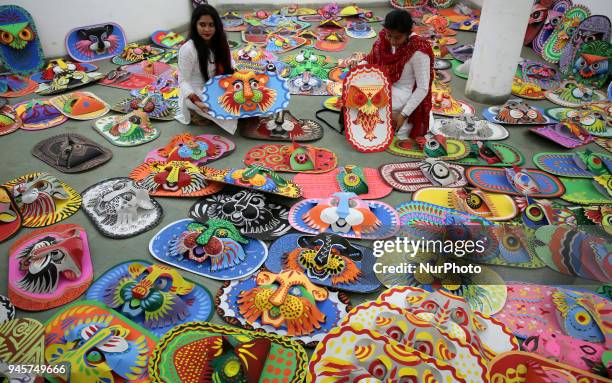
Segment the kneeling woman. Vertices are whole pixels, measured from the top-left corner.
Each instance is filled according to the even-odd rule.
[[[397,132],[395,136],[402,139],[409,137],[414,138],[423,136],[428,132],[430,124],[433,124],[431,93],[431,87],[433,76],[434,55],[430,43],[424,38],[412,32],[413,21],[409,13],[404,10],[393,10],[386,15],[382,30],[370,53],[363,60],[368,63],[376,65],[382,68],[392,85],[392,104],[393,124]]]
[[[190,39],[179,49],[178,68],[180,92],[179,97],[180,112],[176,119],[184,124],[191,124],[191,113],[194,112],[200,116],[212,121],[229,133],[233,134],[237,128],[238,120],[223,120],[212,117],[199,95],[207,81],[213,76],[234,73],[229,46],[220,16],[214,7],[207,5],[201,5],[193,10],[190,27]]]

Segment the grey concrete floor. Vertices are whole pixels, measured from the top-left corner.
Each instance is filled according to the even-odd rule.
[[[42,171],[56,175],[80,192],[103,179],[127,175],[133,168],[142,163],[147,152],[166,144],[170,138],[179,133],[189,132],[195,135],[206,133],[222,133],[227,136],[220,128],[182,125],[176,121],[163,122],[152,120],[153,125],[161,130],[161,137],[144,145],[126,148],[113,146],[92,129],[92,121],[69,120],[60,126],[36,132],[20,130],[0,138],[1,183],[31,172]],[[188,217],[188,210],[197,199],[156,198],[164,210],[163,220],[157,228],[128,239],[116,240],[101,236],[81,210],[62,223],[77,223],[87,230],[96,278],[115,265],[128,260],[137,259],[154,261],[148,251],[148,243],[158,230],[174,221]],[[62,133],[78,133],[96,141],[112,150],[114,157],[110,162],[91,171],[78,174],[63,174],[30,155],[31,148],[41,140]],[[325,135],[316,145],[332,149],[337,153],[340,165],[357,164],[363,167],[378,167],[385,163],[402,162],[409,160],[386,153],[363,154],[356,151],[344,137],[325,127]],[[560,147],[531,133],[524,127],[509,127],[510,137],[504,141],[518,147],[526,157],[526,167],[532,167],[531,157],[535,153],[543,151],[562,151]],[[230,156],[211,163],[212,168],[240,167],[245,153],[252,147],[263,142],[246,139],[237,134],[230,138],[237,143],[236,151]],[[315,119],[315,111],[321,108],[324,97],[292,96],[289,109],[298,118]],[[94,93],[111,105],[129,96],[128,91],[93,84],[83,89]],[[338,53],[325,53],[335,57],[345,57],[356,51],[368,52],[375,39],[351,39],[346,50]],[[4,255],[1,263],[3,272],[0,276],[0,294],[7,295],[7,271],[9,248],[15,237],[0,245],[0,253]],[[467,99],[464,92],[466,80],[453,76],[451,83],[453,95],[474,105],[479,115],[487,105],[474,103]],[[551,269],[531,274],[528,278],[535,283],[560,278],[559,282],[573,283],[574,279],[562,278]],[[214,296],[222,283],[182,271],[184,276],[207,287]],[[31,317],[44,322],[59,310],[53,309],[40,312],[17,312],[20,317]],[[410,199],[410,194],[395,192],[381,200],[394,206]],[[458,32],[458,44],[474,43],[476,33]],[[523,270],[505,270],[501,270],[509,281],[525,275]],[[377,293],[362,295],[351,295],[352,303],[356,304],[376,297]],[[104,73],[116,66],[108,61],[96,62]],[[530,48],[524,48],[522,54],[524,58],[539,59]],[[375,7],[375,14],[384,17],[390,7]],[[535,105],[545,108],[556,106],[547,101],[534,101]],[[12,105],[35,96],[30,96],[9,100]],[[232,40],[240,41],[239,32],[228,33]],[[587,148],[597,152],[604,150],[595,144],[590,144]],[[215,313],[212,323],[224,323]],[[34,230],[23,228],[16,237]],[[378,31],[382,24],[376,23],[373,27]],[[337,119],[330,117],[335,125]],[[291,177],[290,173],[285,173],[285,177]]]

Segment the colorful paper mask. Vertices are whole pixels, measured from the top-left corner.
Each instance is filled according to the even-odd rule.
[[[435,119],[435,123],[431,128],[431,134],[440,134],[450,138],[465,140],[500,140],[508,137],[509,133],[504,127],[498,124],[491,123],[474,116],[465,116],[452,119],[446,118]]]
[[[514,351],[498,355],[489,365],[489,373],[492,381],[499,382],[506,382],[519,381],[523,380],[535,383],[556,382],[579,382],[604,383],[607,379],[589,372],[577,369],[569,365],[553,361],[542,356],[532,353],[520,351]]]
[[[24,227],[41,227],[51,225],[67,218],[76,212],[81,205],[82,200],[80,195],[75,190],[52,175],[45,173],[31,173],[7,182],[4,186],[9,189],[22,215]]]
[[[19,231],[22,225],[22,217],[19,208],[13,199],[9,190],[3,186],[0,186],[0,242],[6,241]]]
[[[235,61],[265,62],[266,61],[277,61],[277,57],[269,52],[266,51],[263,47],[249,43],[245,46],[233,51],[232,56]]]
[[[73,71],[66,71],[62,73],[56,74],[50,82],[40,84],[36,92],[38,95],[51,95],[64,92],[68,90],[86,85],[98,81],[104,77],[103,73],[93,72],[88,72],[75,70]]]
[[[372,267],[375,261],[372,250],[358,245],[354,245],[347,240],[335,234],[324,233],[314,236],[306,236],[299,234],[288,234],[276,240],[270,247],[270,254],[266,261],[266,268],[274,273],[278,273],[285,269],[293,270],[305,273],[310,281],[316,284],[346,291],[364,293],[374,291],[382,286],[372,271]]]
[[[130,261],[116,266],[105,273],[96,280],[88,291],[86,298],[102,303],[118,312],[157,335],[161,336],[174,327],[182,323],[194,321],[207,321],[211,318],[213,309],[212,298],[209,292],[205,287],[184,278],[177,269],[164,265],[151,263],[143,261]]]
[[[292,337],[308,346],[318,341],[346,315],[348,300],[340,293],[329,291],[325,288],[316,286],[310,282],[305,274],[292,270],[285,270],[277,274],[264,270],[244,280],[228,282],[219,291],[217,297],[220,303],[217,310],[220,316],[231,323],[250,328]]]
[[[149,230],[158,225],[162,218],[163,211],[160,205],[148,196],[148,191],[129,178],[118,177],[102,181],[88,188],[83,192],[84,210],[86,215],[91,219],[95,226],[103,235],[113,238],[128,238]]]
[[[576,54],[583,44],[589,43],[595,41],[609,41],[611,26],[610,20],[607,16],[601,15],[593,15],[582,21],[572,35],[571,39],[563,50],[559,63],[560,68],[563,73],[567,74],[571,73],[573,62],[577,58]]]
[[[297,142],[317,140],[323,136],[323,128],[319,123],[313,120],[305,119],[298,119],[292,115],[290,111],[286,110],[282,110],[277,112],[272,116],[260,119],[258,122],[248,123],[242,126],[240,130],[241,135],[249,138],[270,140],[271,141],[293,141]]]
[[[4,365],[1,367],[4,379],[9,372],[7,365],[13,364],[14,365],[25,363],[36,365],[44,364],[44,356],[45,344],[44,329],[42,324],[36,320],[28,318],[16,318],[0,324],[0,359]],[[25,382],[37,382],[36,374],[30,371],[22,369],[22,373],[13,372],[8,379],[17,380]]]
[[[38,34],[32,16],[24,8],[14,5],[4,5],[0,7],[0,60],[9,72],[26,75],[38,71],[44,64],[44,56]]]
[[[141,109],[151,118],[162,120],[172,120],[176,116],[178,109],[178,105],[176,99],[167,99],[163,97],[163,95],[157,92],[155,92],[142,96],[130,97],[111,107],[112,110],[122,113],[129,113],[136,110]]]
[[[62,371],[54,374],[60,382],[73,382],[87,380],[94,382],[113,382],[117,383],[130,382],[144,383],[149,381],[147,368],[150,355],[155,347],[157,341],[157,337],[125,317],[108,309],[99,302],[91,301],[81,301],[63,309],[47,322],[45,328],[45,361],[50,364],[67,366]]]
[[[9,105],[5,105],[0,108],[0,136],[2,136],[14,132],[22,126],[22,121],[17,115],[14,109]]]
[[[231,194],[216,194],[198,201],[191,208],[189,213],[192,218],[199,222],[205,222],[211,219],[218,219],[230,221],[243,235],[261,239],[268,239],[283,235],[291,229],[288,220],[289,209],[285,206],[271,202],[266,195],[249,190],[241,190]]]
[[[307,381],[321,383],[328,381],[341,381],[353,383],[368,382],[456,382],[467,383],[466,379],[451,365],[399,343],[372,330],[365,328],[358,329],[347,325],[335,329],[327,335],[315,350],[309,367]]]
[[[117,23],[104,23],[72,29],[68,34],[66,38],[66,47],[69,55],[75,60],[81,62],[91,62],[112,57],[122,52],[127,42],[123,29]]]
[[[33,93],[38,88],[38,84],[34,81],[25,77],[19,75],[8,73],[10,74],[0,74],[0,97],[21,97]]]
[[[233,168],[220,170],[211,168],[207,168],[205,174],[206,179],[255,190],[279,195],[291,198],[299,198],[301,195],[301,189],[293,182],[284,179],[275,172],[270,170],[259,164],[255,164],[242,168]]]
[[[549,38],[546,42],[541,53],[543,58],[548,61],[554,63],[559,62],[563,50],[567,44],[571,39],[574,32],[580,23],[590,15],[590,12],[586,6],[580,5],[574,5],[566,10],[553,31]]]
[[[533,4],[524,40],[524,45],[526,46],[530,45],[540,31],[547,17],[549,9],[548,9],[550,4],[537,1]]]
[[[393,132],[391,125],[390,85],[385,75],[376,67],[369,65],[361,65],[352,69],[346,76],[343,83],[342,102],[346,109],[344,116],[344,123],[346,127],[346,135],[351,145],[361,152],[375,152],[385,150],[391,142]]]
[[[320,148],[308,145],[301,145],[295,143],[287,145],[277,144],[267,144],[256,146],[249,150],[245,155],[244,163],[248,166],[259,163],[274,171],[285,172],[324,173],[333,170],[337,164],[337,159],[335,154],[328,149]]]
[[[457,371],[458,375],[464,377],[467,382],[474,383],[487,381],[487,367],[488,361],[481,355],[479,351],[471,345],[429,322],[420,319],[409,311],[385,302],[379,302],[371,301],[357,306],[344,318],[339,327],[349,326],[355,329],[368,329],[373,334],[380,335],[386,337],[394,344],[405,347],[407,352],[423,357],[429,356],[442,363],[447,363],[453,366]]]
[[[136,43],[130,43],[125,46],[120,54],[115,55],[112,59],[113,64],[122,65],[131,64],[139,62],[149,58],[153,58],[156,56],[160,56],[164,51],[163,49],[151,46],[152,45],[140,45]]]
[[[310,74],[320,79],[324,80],[328,79],[329,73],[330,70],[336,66],[336,61],[328,56],[317,54],[311,49],[303,49],[299,53],[288,56],[282,59],[282,61],[288,64],[290,68],[286,68],[286,72],[282,74],[285,76],[283,77],[294,78],[305,72],[310,72]]]
[[[159,137],[160,131],[152,126],[146,113],[141,110],[135,110],[126,115],[118,116],[109,116],[101,118],[95,122],[93,128],[105,138],[114,145],[119,146],[134,146],[143,144],[151,141]]]
[[[294,177],[294,181],[300,185],[303,191],[304,198],[324,198],[337,192],[353,192],[363,199],[379,199],[389,194],[393,190],[382,178],[377,169],[371,168],[363,168],[353,165],[346,165],[346,166],[338,168],[328,173],[317,175],[299,174]]]
[[[554,89],[560,85],[560,75],[558,70],[552,66],[538,61],[528,60],[522,60],[519,64],[517,70],[517,76],[524,82],[534,84],[545,90]]]
[[[267,36],[269,35],[270,31],[268,28],[262,25],[255,26],[248,24],[246,30],[242,31],[241,32],[242,41],[248,43],[261,44],[266,43]]]
[[[504,105],[496,107],[489,107],[483,111],[483,115],[487,120],[498,123],[511,125],[530,124],[540,125],[551,123],[551,120],[543,114],[542,110],[519,99],[512,99],[507,101]]]
[[[579,82],[584,83],[594,87],[603,87],[612,72],[612,44],[606,41],[593,41],[581,45],[574,58],[572,72],[575,78]]]
[[[251,71],[238,71],[233,74],[214,77],[206,84],[203,102],[210,108],[210,113],[214,118],[229,119],[269,115],[280,109],[284,109],[288,106],[290,95],[284,82],[275,74],[270,74],[255,73]]]
[[[308,357],[303,348],[295,341],[272,334],[247,331],[231,327],[202,322],[194,322],[175,327],[162,338],[152,356],[150,363],[151,382],[179,381],[186,383],[196,383],[200,381],[237,382],[260,382],[277,380],[281,374],[287,383],[298,383],[304,380]]]
[[[441,290],[429,292],[419,288],[406,286],[396,286],[382,293],[377,301],[387,302],[410,311],[420,319],[434,324],[445,331],[473,346],[484,357],[489,360],[499,353],[511,350],[518,350],[519,346],[517,341],[508,328],[503,325],[500,321],[471,310],[465,299]]]
[[[326,51],[336,52],[344,50],[347,44],[347,37],[342,33],[332,31],[328,33],[324,33],[321,35],[317,35],[316,40],[314,44],[314,48],[319,50]]]
[[[322,80],[313,75],[308,71],[306,71],[286,81],[286,84],[291,94],[304,95],[310,96],[333,95],[337,93],[337,89],[334,88],[336,83],[329,80]]]
[[[66,121],[67,117],[54,107],[49,101],[40,99],[33,99],[28,101],[24,101],[13,106],[17,118],[22,121],[21,129],[28,130],[40,130],[45,129],[59,125]]]
[[[545,97],[552,102],[563,106],[576,108],[588,103],[602,101],[606,99],[606,95],[602,92],[589,86],[579,83],[574,80],[564,80],[558,88],[545,92]]]
[[[589,104],[579,109],[567,108],[555,108],[547,109],[546,113],[553,118],[559,121],[568,121],[572,123],[580,125],[583,128],[590,134],[594,136],[600,136],[605,137],[612,136],[612,125],[608,117],[609,111],[594,105],[595,104]]]
[[[63,73],[75,71],[90,72],[96,71],[98,67],[92,64],[75,62],[66,59],[58,58],[59,59],[49,60],[47,66],[43,70],[32,75],[30,78],[38,83],[46,83],[52,81],[55,76]]]
[[[423,202],[460,211],[479,216],[485,219],[493,221],[501,221],[510,220],[518,214],[518,209],[512,198],[506,195],[491,193],[487,193],[477,189],[457,188],[440,188],[432,187],[417,190],[412,197],[413,202]]]
[[[368,22],[364,21],[356,21],[348,24],[345,29],[348,36],[352,38],[363,39],[369,38],[373,38],[377,36],[377,32],[370,26]]]
[[[0,295],[0,324],[4,323],[13,319],[14,319],[15,315],[15,308],[14,306],[8,298],[2,295]]]
[[[292,226],[298,230],[308,233],[317,234],[325,232],[337,234],[347,238],[358,238],[371,239],[386,238],[396,233],[399,219],[396,212],[392,207],[384,203],[375,201],[363,201],[353,193],[339,192],[326,199],[310,199],[301,201],[292,206],[289,216],[289,220]]]
[[[306,44],[309,41],[306,39],[301,37],[291,36],[283,36],[275,33],[270,33],[267,37],[266,51],[280,54],[281,53],[285,53],[289,51],[300,47]]]
[[[63,305],[76,299],[86,290],[93,280],[93,268],[90,256],[87,235],[82,227],[74,224],[62,224],[51,228],[34,231],[21,237],[13,243],[9,251],[9,297],[14,304],[22,310],[33,311],[45,310]]]
[[[189,219],[183,219],[167,226],[154,236],[149,245],[149,249],[154,258],[182,269],[217,280],[231,280],[245,277],[256,271],[263,263],[267,255],[267,248],[263,242],[244,237],[231,222],[219,219],[210,219],[203,223],[199,223]]]
[[[572,0],[554,0],[551,7],[549,7],[544,24],[537,35],[532,42],[533,50],[541,56],[544,48],[544,47],[555,29],[560,23],[566,10],[572,6]]]
[[[592,293],[580,292],[551,286],[517,283],[509,283],[507,286],[508,296],[506,304],[502,310],[495,317],[506,324],[515,335],[525,339],[540,336],[548,336],[554,334],[568,336],[582,341],[591,342],[594,347],[598,345],[609,345],[612,340],[610,332],[610,302],[604,298]]]
[[[546,265],[554,270],[566,275],[577,276],[603,282],[609,281],[612,274],[612,268],[610,256],[610,244],[606,240],[606,236],[592,230],[587,226],[582,226],[578,228],[565,225],[563,226],[543,226],[538,228],[530,241],[530,245],[535,253]]]
[[[450,117],[458,117],[466,115],[472,115],[476,113],[473,107],[465,102],[456,99],[452,96],[450,86],[446,84],[438,83],[432,83],[432,113]]]
[[[539,153],[534,156],[533,162],[539,168],[555,175],[567,177],[592,178],[596,176],[609,174],[612,167],[612,156],[606,154],[594,153],[588,150],[572,153]]]
[[[147,154],[145,162],[156,161],[188,161],[197,166],[205,164],[224,157],[232,153],[236,146],[234,142],[220,135],[203,134],[203,135],[194,136],[189,133],[183,133],[173,137],[166,146],[153,150]]]
[[[464,175],[464,168],[459,165],[449,163],[431,158],[427,158],[419,162],[412,162],[385,164],[379,169],[384,180],[396,190],[404,192],[413,192],[421,188],[433,186],[455,187],[464,186],[467,182]]]
[[[67,173],[75,173],[89,170],[108,162],[112,157],[112,152],[102,146],[87,138],[77,134],[64,134],[50,137],[36,144],[32,150],[33,155],[49,165],[62,172]]]
[[[187,40],[183,35],[167,30],[159,30],[154,32],[151,36],[151,40],[156,44],[164,48],[170,48],[177,47],[183,44]]]
[[[49,102],[65,115],[70,118],[78,120],[87,120],[100,117],[107,113],[110,109],[109,105],[94,94],[89,92],[73,92],[51,98]]]
[[[154,161],[145,163],[137,167],[130,173],[129,177],[139,182],[141,186],[148,190],[150,195],[156,196],[177,197],[189,197],[202,196],[212,194],[220,190],[222,185],[215,183],[208,183],[202,169],[187,161]]]

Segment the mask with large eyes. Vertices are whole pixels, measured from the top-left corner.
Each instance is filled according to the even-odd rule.
[[[270,202],[264,194],[248,190],[241,190],[234,194],[217,194],[198,201],[190,210],[191,217],[199,221],[205,221],[209,219],[220,219],[228,221],[235,225],[243,234],[256,237],[264,236],[269,237],[276,237],[283,234],[288,231],[290,227],[287,222],[288,210],[285,206]]]
[[[605,175],[610,174],[610,169],[608,169],[606,162],[602,158],[602,157],[594,153],[589,150],[585,150],[584,152],[577,152],[574,157],[574,161],[579,168],[587,171],[595,175]]]
[[[576,54],[574,60],[572,72],[578,81],[589,84],[595,87],[601,87],[605,85],[605,82],[609,75],[611,70],[612,50],[612,44],[606,41],[599,40],[584,43]]]
[[[237,302],[239,311],[245,318],[248,323],[260,322],[265,325],[269,325],[277,329],[286,329],[288,336],[297,336],[310,334],[318,328],[325,322],[326,316],[319,309],[317,305],[328,299],[328,293],[325,288],[314,286],[303,273],[292,270],[287,270],[277,274],[261,270],[256,277],[257,287],[240,293]]]
[[[70,323],[65,329],[62,337],[55,339],[46,347],[45,354],[47,362],[68,367],[59,375],[66,381],[85,381],[95,383],[99,383],[123,381],[144,382],[148,377],[147,367],[151,341],[142,335],[138,335],[135,330],[121,324],[112,322],[120,322],[109,315],[94,315],[94,316]]]
[[[207,187],[208,183],[198,168],[190,162],[184,161],[172,161],[168,162],[152,162],[148,164],[148,174],[140,181],[140,185],[151,192],[161,191],[175,193],[180,191],[183,194],[188,194],[196,192]]]
[[[277,92],[273,89],[266,86],[270,79],[268,75],[249,71],[236,71],[231,75],[225,76],[219,80],[219,85],[225,92],[219,97],[218,102],[224,110],[236,116],[240,115],[240,111],[250,112],[255,111],[258,107],[263,113],[271,108],[276,100]]]
[[[505,168],[506,177],[508,181],[518,193],[525,195],[530,195],[538,192],[540,189],[537,182],[526,170],[516,167],[512,168]]]
[[[444,162],[431,159],[427,159],[421,163],[420,168],[424,175],[435,185],[439,185],[444,186],[449,185],[455,183],[458,179],[458,175]]]
[[[370,382],[374,383],[383,382],[413,383],[422,382],[443,382],[442,376],[435,365],[426,362],[420,356],[398,344],[385,343],[380,340],[363,339],[356,342],[354,349],[354,354],[355,366],[360,369],[352,374],[366,380],[356,379],[352,382]]]
[[[206,223],[202,224],[194,222],[188,225],[186,230],[177,237],[169,242],[169,252],[170,256],[177,257],[195,263],[199,267],[203,267],[207,266],[212,272],[223,270],[234,267],[243,263],[246,259],[246,254],[243,245],[247,244],[248,240],[240,234],[238,230],[231,222],[218,219],[209,219]]]
[[[432,87],[432,98],[434,110],[435,110],[439,113],[446,115],[454,116],[463,115],[463,108],[452,95],[449,88],[440,84],[435,84]]]
[[[553,52],[560,53],[570,40],[580,22],[589,16],[589,12],[585,7],[575,6],[567,11],[558,23],[547,45]]]
[[[551,92],[556,96],[563,101],[574,104],[581,104],[586,103],[592,101],[593,97],[593,89],[578,83],[573,80],[567,80],[562,83],[560,87]]]
[[[320,202],[303,216],[304,222],[309,226],[322,232],[330,229],[334,232],[339,233],[347,233],[352,230],[357,234],[372,232],[379,228],[381,222],[371,210],[368,204],[360,199],[352,192],[342,192],[336,193],[331,197]]]
[[[22,74],[30,74],[40,69],[44,64],[44,58],[32,16],[24,9],[15,5],[4,5],[0,7],[0,59],[3,63],[5,68],[10,72]]]
[[[72,200],[71,196],[59,179],[46,173],[40,173],[29,176],[24,180],[14,185],[12,189],[13,198],[18,206],[25,221],[31,227],[44,226],[44,223],[48,221],[50,216],[54,217],[61,212],[57,204]],[[66,213],[66,217],[71,214]],[[45,224],[56,222],[58,220],[51,222]]]
[[[479,350],[485,350],[480,340],[479,334],[486,329],[485,323],[478,317],[474,315],[466,300],[463,298],[449,293],[443,290],[437,290],[416,299],[412,298],[406,302],[413,308],[413,313],[421,319],[433,323],[450,332],[456,336],[475,346]]]
[[[356,118],[351,122],[361,126],[365,132],[365,140],[373,140],[376,138],[375,129],[377,125],[384,122],[380,116],[380,110],[383,110],[389,103],[389,99],[386,88],[382,85],[362,86],[349,85],[346,97],[345,106],[351,109],[357,109],[357,113]]]
[[[530,254],[528,244],[528,239],[524,227],[520,225],[508,225],[507,224],[497,226],[492,229],[499,241],[499,255],[500,263],[506,265],[519,267],[523,266],[536,268],[545,266],[545,264],[538,258]],[[524,214],[533,218],[533,227],[549,224],[546,218],[554,214],[553,210],[551,205],[544,203],[545,204],[532,203],[525,209],[530,211]]]
[[[516,100],[510,100],[501,107],[496,117],[499,121],[512,124],[523,123],[545,123],[546,120],[540,111],[534,108],[522,101]]]
[[[557,309],[557,320],[566,334],[581,340],[596,343],[603,343],[606,339],[608,331],[607,324],[603,322],[600,316],[600,310],[605,310],[605,307],[598,306],[595,302],[580,293],[558,288],[552,295],[552,299]]]
[[[75,229],[60,233],[50,233],[37,239],[22,250],[17,256],[21,278],[15,285],[20,289],[31,294],[53,294],[57,289],[62,279],[69,282],[80,278],[82,264],[81,260],[84,254],[83,241],[79,230]]]
[[[362,274],[354,260],[360,260],[361,256],[361,252],[351,245],[349,241],[339,236],[332,234],[320,234],[314,237],[303,236],[298,239],[298,247],[285,255],[284,264],[286,268],[306,273],[309,278],[324,281],[330,279],[333,285],[341,283],[352,283],[357,281]]]
[[[147,114],[141,110],[135,110],[127,115],[117,120],[117,122],[107,128],[109,134],[120,142],[130,143],[131,142],[137,142],[141,140],[145,140],[149,135],[154,134],[154,129],[150,123]]]
[[[308,94],[328,94],[323,83],[320,79],[316,77],[311,75],[307,72],[305,72],[300,75],[288,81],[291,88],[295,88],[299,93]]]
[[[439,157],[447,155],[446,137],[439,135],[434,135],[429,133],[424,136],[425,140],[423,151],[427,156],[432,157]]]
[[[105,285],[102,295],[102,302],[109,307],[113,308],[137,323],[141,323],[148,329],[156,330],[172,324],[176,325],[191,314],[193,299],[194,284],[184,279],[177,269],[157,264],[148,266],[141,263],[135,262],[124,268],[118,269],[115,273],[116,280]]]

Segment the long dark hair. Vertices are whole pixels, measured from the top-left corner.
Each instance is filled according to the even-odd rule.
[[[192,14],[190,28],[190,38],[193,42],[197,52],[199,63],[201,73],[206,82],[210,77],[208,70],[208,63],[211,49],[213,53],[217,69],[217,75],[222,74],[232,74],[234,71],[232,67],[230,50],[226,34],[224,30],[222,21],[216,9],[210,5],[204,4],[196,7]],[[215,32],[208,45],[199,34],[197,30],[197,23],[200,18],[206,14],[212,17],[215,28]]]
[[[403,9],[396,9],[388,13],[385,18],[383,23],[383,27],[387,29],[408,35],[410,35],[412,31],[413,25],[413,21],[411,16],[409,12]]]

